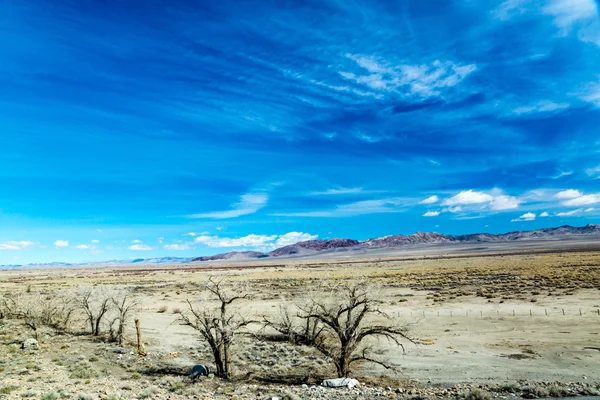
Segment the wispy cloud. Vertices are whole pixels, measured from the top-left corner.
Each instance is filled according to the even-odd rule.
[[[137,251],[149,251],[154,250],[154,248],[150,246],[143,244],[135,244],[128,247],[128,250]]]
[[[440,212],[438,211],[429,211],[425,213],[422,215],[425,217],[435,217],[440,215]]]
[[[561,204],[565,206],[577,206],[590,205],[600,203],[600,192],[595,194],[583,195],[563,201]]]
[[[439,197],[436,195],[432,195],[423,200],[418,203],[421,204],[433,204],[439,202]]]
[[[383,213],[392,213],[405,211],[406,198],[386,198],[384,199],[367,200],[339,205],[332,209],[326,210],[278,213],[271,214],[274,216],[301,217],[349,217],[361,215],[365,215]]]
[[[371,90],[388,92],[407,93],[423,97],[438,96],[443,89],[450,88],[458,84],[466,77],[477,69],[474,64],[462,65],[449,61],[441,61],[437,60],[430,64],[414,65],[407,64],[391,65],[386,62],[370,56],[347,54],[348,58],[356,63],[363,70],[354,72],[341,71],[340,75],[347,80],[362,85]]]
[[[550,101],[543,101],[530,105],[518,107],[513,110],[513,113],[520,115],[520,114],[543,113],[563,110],[569,107],[569,103],[557,103]]]
[[[373,191],[366,191],[361,187],[357,187],[353,188],[334,188],[328,189],[324,191],[314,191],[309,194],[317,196],[324,195],[322,196],[333,195],[339,195],[358,194],[373,193]]]
[[[27,241],[10,241],[8,242],[0,242],[0,251],[17,251],[26,250],[39,245],[40,243],[39,242]]]
[[[581,209],[577,209],[575,210],[567,211],[563,212],[559,212],[555,215],[560,216],[572,216],[577,214],[581,212],[583,210]]]
[[[189,250],[190,248],[188,244],[167,244],[169,245],[165,245],[162,247],[166,250],[173,251],[182,251]]]
[[[269,197],[267,194],[261,193],[247,193],[249,194],[242,195],[239,202],[234,203],[231,210],[193,214],[188,216],[190,218],[223,219],[227,219],[239,217],[241,216],[255,213],[261,209],[267,204]]]
[[[547,5],[543,8],[543,12],[553,17],[554,24],[560,29],[560,33],[565,36],[574,32],[580,40],[584,42],[591,42],[600,46],[600,23],[597,5],[594,0],[550,0]]]

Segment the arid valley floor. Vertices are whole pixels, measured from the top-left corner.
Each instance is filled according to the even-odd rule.
[[[75,293],[78,287],[130,289],[141,302],[132,318],[139,318],[148,356],[143,358],[136,355],[133,319],[127,325],[124,348],[85,333],[84,320],[75,323],[69,332],[58,332],[45,326],[40,329],[42,342],[37,350],[22,350],[19,344],[33,334],[19,319],[0,319],[0,398],[131,398],[290,398],[398,398],[469,397],[470,388],[480,386],[495,397],[537,397],[573,395],[596,395],[600,384],[600,249],[588,246],[566,249],[466,252],[458,254],[408,255],[400,253],[380,258],[287,260],[238,264],[201,263],[155,267],[91,268],[0,271],[0,294],[19,294],[42,301],[59,293]],[[233,381],[228,382],[215,378],[204,378],[199,382],[189,383],[183,375],[195,363],[213,363],[194,329],[177,322],[180,312],[186,312],[188,301],[200,301],[204,284],[210,276],[222,278],[229,284],[243,283],[251,298],[240,302],[240,313],[256,320],[276,314],[282,301],[293,302],[308,295],[320,284],[359,279],[368,280],[394,325],[404,327],[416,343],[404,342],[404,349],[385,340],[371,342],[375,352],[399,367],[395,372],[367,363],[353,374],[362,384],[356,389],[319,389],[320,380],[336,376],[333,367],[314,350],[281,342],[262,341],[251,334],[264,332],[259,324],[248,326],[248,335],[239,338],[234,345]]]

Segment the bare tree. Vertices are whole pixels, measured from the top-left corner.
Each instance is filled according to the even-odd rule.
[[[288,337],[294,343],[312,346],[333,362],[335,366],[339,377],[347,377],[353,364],[364,362],[373,362],[389,369],[395,368],[391,364],[373,356],[371,346],[364,343],[370,338],[384,338],[404,348],[399,339],[404,339],[413,342],[407,335],[404,329],[392,326],[389,322],[385,324],[377,324],[372,321],[374,317],[386,320],[391,320],[389,316],[381,310],[381,302],[373,297],[373,288],[368,286],[363,280],[329,287],[319,287],[319,295],[312,296],[306,301],[297,305],[298,311],[295,317],[287,309],[277,322],[266,320],[266,326],[270,326]]]
[[[75,314],[75,305],[72,299],[63,293],[57,292],[45,294],[32,293],[29,288],[25,293],[7,294],[0,300],[0,309],[4,309],[7,316],[22,319],[28,327],[34,331],[37,340],[39,341],[39,336],[38,329],[42,326],[47,326],[56,330],[63,331],[68,330]]]
[[[123,343],[125,327],[129,320],[133,311],[139,306],[140,302],[138,298],[134,297],[131,291],[125,290],[120,292],[115,293],[111,298],[112,305],[113,305],[117,315],[111,322],[111,330],[110,328],[111,338],[114,340],[120,345]],[[115,331],[114,329],[114,325],[118,325]]]
[[[101,324],[102,320],[110,309],[113,303],[111,297],[104,290],[88,288],[82,288],[77,294],[75,299],[83,311],[89,324],[92,335],[97,336],[100,334]]]
[[[201,337],[209,346],[213,356],[216,367],[216,375],[227,380],[231,377],[231,358],[230,349],[236,336],[242,328],[253,322],[230,309],[234,302],[249,298],[249,295],[233,288],[225,286],[222,279],[217,281],[211,277],[206,284],[205,288],[216,304],[211,305],[204,301],[200,306],[195,306],[188,300],[189,313],[185,312],[181,314],[178,320],[192,327],[199,332]]]
[[[28,295],[8,293],[2,299],[2,308],[6,310],[7,317],[22,319],[27,327],[28,327],[34,332],[35,338],[40,344],[42,342],[39,333],[39,328],[42,326],[43,302],[39,295]]]

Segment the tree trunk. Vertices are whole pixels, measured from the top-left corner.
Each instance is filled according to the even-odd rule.
[[[137,352],[139,356],[146,356],[147,353],[145,351],[144,345],[142,341],[140,325],[139,319],[135,319],[136,332],[137,336]]]
[[[215,362],[216,370],[216,374],[218,377],[225,378],[225,370],[220,347],[218,348],[213,349],[213,354]]]
[[[231,375],[230,366],[231,366],[230,359],[230,343],[226,342],[225,342],[223,346],[224,358],[224,369],[225,379],[230,379]]]

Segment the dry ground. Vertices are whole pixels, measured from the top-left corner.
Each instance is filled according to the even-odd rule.
[[[30,291],[50,294],[84,285],[132,288],[142,300],[142,307],[135,315],[140,319],[149,357],[143,360],[128,353],[132,346],[126,346],[126,354],[114,354],[114,346],[88,336],[57,334],[48,329],[44,330],[45,342],[39,351],[29,354],[16,349],[15,342],[32,335],[12,320],[0,325],[0,388],[14,397],[37,396],[59,387],[72,394],[83,391],[105,394],[117,393],[134,398],[203,394],[220,392],[227,398],[236,392],[238,383],[221,388],[217,381],[207,381],[185,390],[178,387],[180,378],[164,377],[165,366],[183,371],[195,363],[211,363],[192,328],[176,323],[177,311],[186,309],[186,300],[199,300],[203,284],[209,276],[225,276],[230,282],[245,282],[254,297],[243,304],[241,312],[254,317],[277,312],[281,300],[291,301],[306,295],[319,282],[363,278],[378,286],[378,295],[386,304],[385,309],[397,324],[407,327],[419,345],[405,344],[405,351],[384,341],[374,344],[377,352],[400,366],[400,372],[390,372],[369,364],[354,374],[362,380],[385,386],[425,385],[450,386],[460,383],[507,384],[521,380],[600,383],[600,251],[553,253],[511,254],[469,254],[433,258],[427,257],[368,259],[351,262],[334,260],[236,265],[190,265],[165,267],[0,271],[0,292]],[[333,372],[328,363],[311,350],[279,343],[258,342],[249,338],[238,341],[235,369],[238,381],[247,391],[243,378],[276,380],[287,375],[303,375],[309,384]],[[250,399],[271,389],[259,383]],[[131,326],[126,337],[133,341],[134,334]]]

